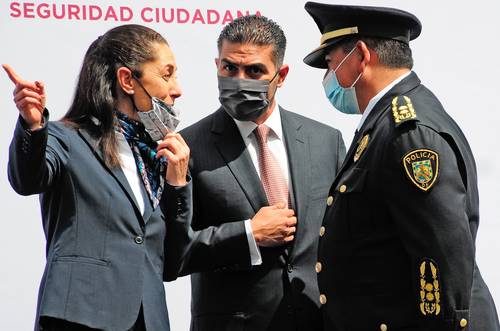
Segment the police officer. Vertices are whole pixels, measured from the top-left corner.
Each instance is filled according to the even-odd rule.
[[[320,233],[319,254],[316,266],[318,277],[325,330],[351,331],[356,330],[433,330],[438,331],[457,330],[494,331],[500,329],[494,302],[475,262],[475,241],[479,219],[477,179],[475,162],[469,145],[460,128],[445,111],[437,98],[420,81],[412,69],[413,62],[409,42],[419,36],[422,25],[414,15],[397,9],[324,4],[309,2],[304,7],[313,18],[322,34],[320,46],[303,59],[310,66],[328,69],[323,84],[326,95],[334,107],[343,113],[362,114],[353,142],[325,202],[328,206]]]

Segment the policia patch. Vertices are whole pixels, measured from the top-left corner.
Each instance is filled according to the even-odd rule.
[[[438,178],[439,170],[439,154],[429,149],[418,149],[408,152],[403,158],[403,164],[405,171],[412,183],[416,185],[420,189],[427,192],[434,184]]]

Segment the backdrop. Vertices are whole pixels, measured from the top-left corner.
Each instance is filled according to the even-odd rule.
[[[46,83],[51,119],[58,119],[66,112],[71,100],[76,79],[85,51],[92,41],[112,27],[127,23],[144,24],[157,30],[167,38],[177,57],[179,79],[184,93],[177,103],[182,113],[181,128],[191,124],[214,111],[218,107],[216,71],[214,60],[217,55],[216,40],[224,24],[241,15],[260,13],[273,19],[281,25],[288,39],[285,61],[291,67],[286,83],[278,92],[278,101],[286,108],[339,128],[343,134],[346,144],[350,144],[359,116],[347,116],[333,110],[324,96],[321,83],[324,72],[306,66],[301,59],[319,44],[320,35],[313,21],[303,9],[305,1],[299,0],[277,1],[259,0],[247,1],[239,0],[199,1],[165,0],[106,1],[90,0],[45,1],[19,1],[1,0],[0,5],[0,62],[10,64],[23,77],[30,80],[41,80]],[[415,69],[426,86],[433,90],[464,131],[473,149],[478,167],[481,204],[481,221],[477,241],[477,261],[497,303],[500,307],[500,267],[497,261],[500,250],[500,208],[499,141],[500,113],[498,107],[500,69],[497,63],[500,49],[498,43],[500,2],[493,0],[460,1],[450,0],[431,1],[359,0],[358,4],[397,7],[414,13],[423,23],[422,35],[411,44],[414,53]],[[8,148],[18,113],[12,101],[13,86],[2,70],[0,74],[0,110],[2,117],[0,135],[0,198],[2,210],[0,244],[0,330],[29,330],[33,324],[37,292],[45,261],[45,245],[37,196],[22,197],[15,194],[7,181]],[[167,298],[173,331],[188,330],[189,320],[190,288],[189,277],[166,284]],[[341,0],[336,3],[354,3]]]

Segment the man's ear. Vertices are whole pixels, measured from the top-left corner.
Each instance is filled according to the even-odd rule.
[[[128,68],[124,67],[120,67],[117,71],[116,76],[117,74],[117,79],[119,86],[125,93],[130,95],[134,94],[135,82],[132,73]]]
[[[372,55],[366,43],[361,40],[357,42],[356,46],[358,50],[359,53],[358,53],[361,58],[361,72],[363,72],[372,59]]]
[[[218,69],[220,62],[220,58],[215,58],[214,61],[216,65],[217,70]]]
[[[281,87],[284,83],[289,71],[289,67],[287,64],[284,64],[280,67],[278,76],[277,78],[278,80],[277,84],[277,87]]]

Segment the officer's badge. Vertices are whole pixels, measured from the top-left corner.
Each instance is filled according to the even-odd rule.
[[[417,117],[416,113],[411,100],[409,97],[405,96],[401,97],[397,96],[392,99],[392,112],[396,126],[404,122],[411,120],[415,120]]]
[[[420,189],[427,192],[434,184],[438,178],[439,168],[439,154],[429,149],[419,149],[407,153],[403,158],[403,163],[406,173],[411,181],[413,183]]]
[[[365,134],[359,143],[354,156],[354,162],[356,162],[360,157],[362,153],[363,153],[367,146],[369,141],[369,134]]]
[[[426,259],[421,262],[419,269],[420,287],[419,295],[420,309],[421,313],[425,316],[439,315],[441,308],[440,304],[441,300],[441,291],[439,279],[439,272],[436,263],[430,259]]]

